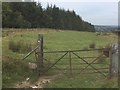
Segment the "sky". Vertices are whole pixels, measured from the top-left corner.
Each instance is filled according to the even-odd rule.
[[[66,10],[74,10],[76,13],[77,14],[82,17],[83,20],[86,21],[87,21],[95,25],[118,25],[118,0],[33,0],[37,2],[39,1],[44,9],[45,7],[46,9],[47,3],[54,5],[54,4],[59,7],[62,8],[64,8]]]

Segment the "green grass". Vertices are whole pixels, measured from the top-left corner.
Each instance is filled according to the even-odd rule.
[[[2,48],[3,74],[3,87],[14,87],[14,85],[18,82],[25,80],[28,77],[32,78],[30,80],[33,84],[37,79],[38,75],[30,71],[26,64],[29,62],[36,62],[35,59],[34,54],[33,54],[23,61],[21,60],[27,53],[28,52],[23,53],[15,52],[11,52],[13,51],[9,49],[9,41],[11,40],[17,43],[19,43],[19,41],[22,41],[24,43],[31,44],[33,48],[37,46],[37,42],[38,34],[43,34],[44,40],[44,47],[43,45],[44,51],[69,50],[88,49],[92,49],[88,46],[93,43],[95,44],[95,48],[101,48],[107,46],[116,41],[117,41],[117,36],[111,33],[108,34],[110,35],[102,35],[96,36],[96,33],[90,32],[69,31],[58,31],[51,29],[33,29],[35,30],[29,29],[3,29]],[[55,65],[60,68],[66,68],[68,69],[65,74],[64,74],[60,77],[57,78],[49,84],[45,84],[44,87],[46,88],[50,88],[65,87],[74,88],[78,87],[82,88],[86,87],[87,88],[102,88],[113,87],[111,88],[117,87],[117,80],[118,79],[114,78],[111,80],[107,79],[103,76],[100,74],[79,74],[78,75],[79,71],[75,71],[74,76],[73,74],[72,78],[69,72],[69,58],[68,60],[69,55],[67,54],[63,59]],[[48,66],[48,68],[51,64],[49,62],[53,63],[63,55],[65,53],[54,53],[49,54],[45,53],[44,56],[44,58],[48,59],[49,63],[45,61],[46,66]],[[72,59],[72,68],[77,68],[86,67],[83,65],[79,65],[79,63],[83,63],[83,61],[79,59]],[[79,52],[81,53],[76,53],[80,56],[97,56],[101,53],[99,52]],[[59,73],[63,73],[65,71],[60,71],[53,68],[46,73],[44,74],[47,75],[54,75]],[[109,58],[105,58],[104,62],[103,62],[99,65],[95,65],[93,66],[97,68],[100,67],[104,67],[109,66],[105,64],[109,64]],[[93,60],[93,59],[88,60],[88,62],[94,61]],[[72,53],[72,58],[76,58],[75,57]]]
[[[98,73],[98,76],[97,74],[93,75],[95,74],[87,75],[83,74],[85,75],[78,75],[74,74],[76,75],[73,74],[73,76],[67,75],[66,75],[59,77],[51,83],[49,84],[44,85],[45,88],[114,88],[118,87],[118,85],[116,81],[117,81],[117,78],[112,79],[112,80],[104,78],[105,77],[100,77]]]
[[[31,74],[30,73],[30,72],[26,64],[26,63],[23,62],[19,60],[14,60],[11,58],[12,59],[8,58],[4,58],[3,56],[3,63],[2,61],[3,67],[2,66],[3,71],[2,80],[3,85],[2,83],[3,87],[9,87],[13,86],[16,82],[20,80],[20,81],[24,79],[26,76],[27,75]]]

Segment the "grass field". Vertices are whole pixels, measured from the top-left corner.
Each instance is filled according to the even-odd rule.
[[[43,45],[44,51],[69,50],[73,50],[83,49],[85,50],[90,49],[92,48],[89,48],[89,45],[94,43],[95,45],[94,49],[95,48],[101,48],[110,46],[112,43],[117,42],[117,37],[116,35],[112,33],[108,33],[107,35],[98,35],[97,37],[96,33],[90,32],[68,31],[70,30],[66,31],[58,30],[58,31],[51,29],[7,29],[3,29],[2,38],[2,54],[3,74],[2,79],[3,87],[15,87],[15,84],[24,80],[28,77],[32,78],[31,79],[31,82],[34,83],[38,78],[37,74],[32,72],[27,66],[28,62],[35,62],[35,59],[34,54],[33,54],[25,60],[21,60],[29,51],[23,52],[27,49],[25,49],[29,44],[32,49],[36,47],[37,40],[38,36],[38,34],[43,34],[44,40],[44,47]],[[43,87],[46,88],[62,88],[64,87],[73,88],[113,88],[117,87],[117,77],[116,77],[112,79],[108,79],[104,77],[99,74],[75,74],[75,72],[73,76],[71,76],[68,71],[68,73],[62,74],[59,78],[59,76],[52,81],[48,84],[44,84]],[[14,52],[11,50],[9,48],[10,41],[15,42],[13,43],[18,43],[22,44],[23,47],[20,46],[21,50],[18,52]],[[48,54],[43,55],[54,62],[53,59],[59,58],[59,55],[62,55],[57,53],[52,55]],[[46,75],[51,75],[51,76],[56,74],[60,71],[54,71],[54,69],[47,72]],[[93,54],[93,55],[97,55],[97,53],[83,53],[81,54],[84,55],[90,56]],[[105,63],[104,64],[105,67],[106,63],[109,63],[109,59],[107,59],[107,62]],[[61,61],[60,63],[66,63],[68,62],[64,60],[64,62]],[[66,67],[64,64],[60,67]],[[99,66],[95,65],[97,66],[95,67],[101,67]]]

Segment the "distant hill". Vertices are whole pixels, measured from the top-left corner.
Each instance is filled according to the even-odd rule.
[[[100,32],[108,32],[115,31],[119,28],[116,26],[111,26],[105,25],[107,26],[101,25],[94,25],[95,29],[95,31]]]

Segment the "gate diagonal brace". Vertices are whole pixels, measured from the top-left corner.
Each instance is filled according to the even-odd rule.
[[[26,59],[26,58],[34,52],[35,52],[36,49],[38,49],[38,46],[35,48],[25,56],[22,60]]]
[[[76,54],[77,53],[72,52],[74,55],[81,59],[87,64],[89,65],[86,67],[90,66],[98,72],[102,74],[102,75],[106,77],[106,75],[105,75],[94,67],[85,60]]]
[[[53,64],[47,60],[48,59],[42,58],[46,61],[50,63],[48,64]],[[61,70],[61,69],[54,65],[54,67],[60,70]]]
[[[84,68],[81,70],[81,72],[86,69],[86,68],[92,64],[99,58],[104,54],[101,54],[100,56],[95,59]]]
[[[42,58],[46,61],[50,63],[48,64],[53,64],[46,59],[47,58]],[[59,70],[64,71],[58,67],[54,65],[53,67],[57,68]],[[66,68],[70,67],[69,66],[63,69],[66,70]],[[64,73],[64,72],[63,71],[63,73]]]
[[[58,62],[63,58],[65,57],[63,56],[66,56],[68,52],[67,52],[62,56],[53,64],[52,63],[52,67],[51,65],[46,71],[43,72],[46,72],[52,68],[54,66],[56,66],[54,65],[58,63],[56,62]]]

